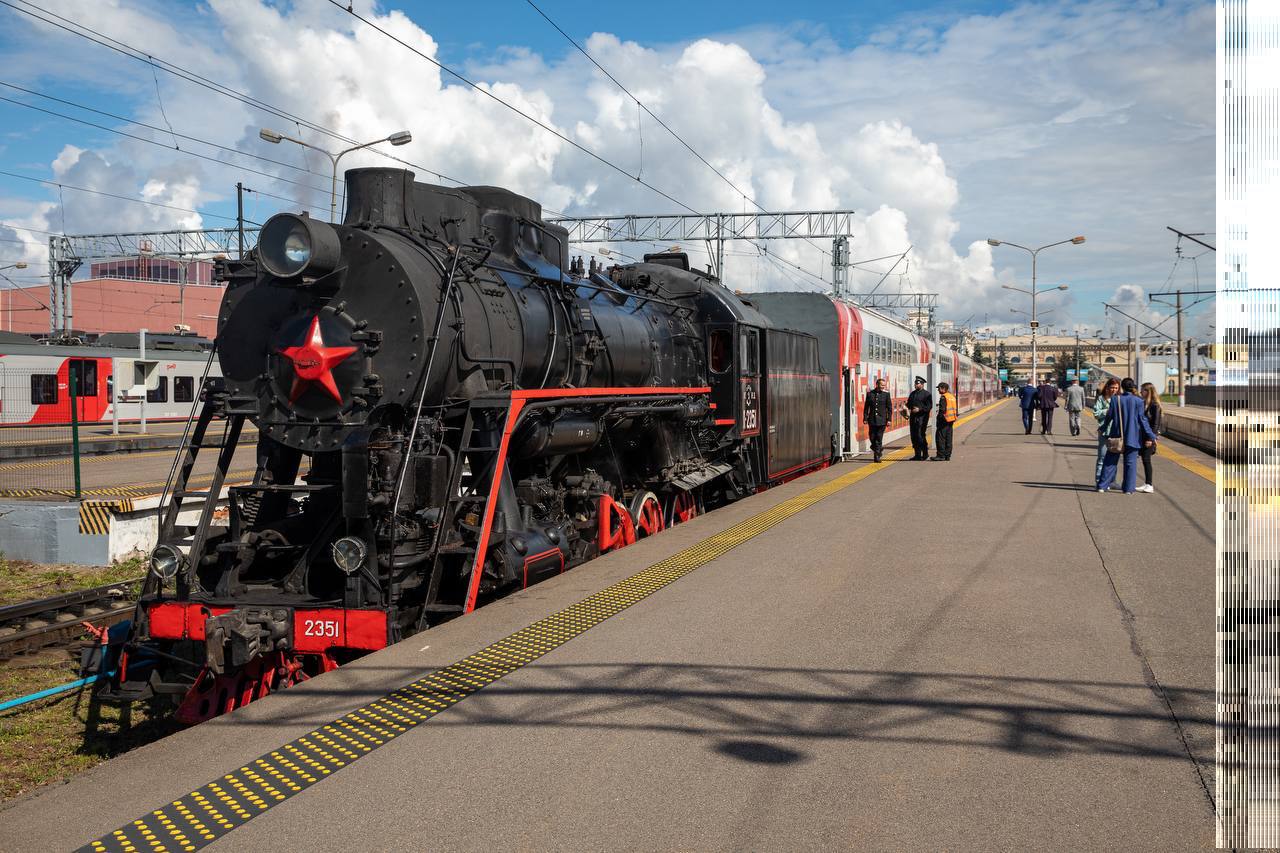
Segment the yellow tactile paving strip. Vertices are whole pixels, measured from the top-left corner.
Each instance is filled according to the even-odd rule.
[[[827,497],[887,467],[883,465],[865,465],[776,505],[476,652],[318,728],[242,766],[84,846],[80,851],[194,851],[388,742],[404,734],[500,678],[519,669],[684,576]],[[962,425],[1006,401],[1002,400],[956,421]],[[889,463],[906,457],[910,448],[902,448],[884,457]]]

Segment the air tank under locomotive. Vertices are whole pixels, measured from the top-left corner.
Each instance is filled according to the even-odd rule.
[[[182,451],[149,577],[126,648],[160,651],[154,672],[118,678],[113,688],[122,696],[188,683],[187,699],[269,657],[285,669],[313,672],[476,606],[483,599],[526,585],[760,486],[760,465],[736,409],[757,404],[759,379],[737,370],[740,323],[761,331],[771,324],[712,277],[689,268],[686,256],[670,253],[606,271],[569,258],[566,230],[543,221],[537,203],[499,188],[426,186],[402,170],[364,169],[347,172],[346,216],[340,225],[282,213],[264,224],[254,253],[219,266],[227,288],[219,315],[216,353],[224,379],[208,381],[201,415]],[[214,510],[220,479],[204,494],[187,489],[192,464],[202,448],[218,448],[218,472],[226,472],[245,420],[258,426],[254,482],[230,487],[227,519]],[[179,523],[194,502],[202,506],[196,524]],[[200,670],[193,686],[178,657]],[[205,703],[186,717],[208,715]]]

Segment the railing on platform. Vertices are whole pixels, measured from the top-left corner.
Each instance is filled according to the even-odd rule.
[[[0,362],[0,447],[13,451],[0,457],[0,497],[47,497],[79,500],[82,496],[80,438],[82,421],[98,417],[90,409],[92,398],[79,396],[78,390],[85,379],[74,362],[58,373],[14,367]]]

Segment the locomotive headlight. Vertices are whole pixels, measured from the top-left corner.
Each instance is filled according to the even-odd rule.
[[[345,573],[349,575],[360,569],[367,557],[367,547],[363,541],[354,537],[344,537],[335,541],[331,547],[331,555],[336,565]]]
[[[259,241],[259,258],[268,272],[279,278],[291,278],[304,274],[315,278],[333,271],[339,263],[341,250],[337,233],[331,225],[302,216],[285,213],[271,217],[261,230]]]
[[[167,582],[176,576],[183,562],[183,555],[176,547],[166,544],[161,544],[153,550],[150,561],[151,573],[160,579]]]

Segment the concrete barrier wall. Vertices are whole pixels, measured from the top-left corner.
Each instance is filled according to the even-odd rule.
[[[1216,421],[1179,414],[1176,408],[1166,407],[1163,412],[1163,433],[1170,438],[1216,456]]]

